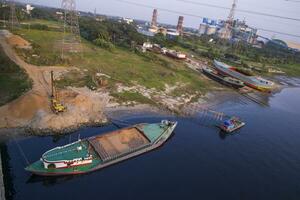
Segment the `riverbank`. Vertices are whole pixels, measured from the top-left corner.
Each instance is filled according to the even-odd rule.
[[[0,120],[0,129],[6,130],[17,129],[21,129],[28,133],[41,135],[54,134],[62,134],[71,132],[85,126],[100,126],[109,122],[110,118],[119,117],[122,115],[133,113],[148,113],[163,114],[182,116],[189,115],[191,111],[195,113],[199,109],[204,109],[223,102],[230,98],[235,98],[238,96],[237,92],[231,90],[223,87],[197,72],[189,72],[191,75],[199,77],[204,82],[210,85],[210,89],[206,89],[189,91],[185,91],[186,83],[175,82],[171,85],[165,83],[163,89],[153,88],[149,88],[136,82],[132,82],[130,86],[122,82],[115,83],[113,88],[95,88],[95,90],[85,87],[65,87],[59,90],[58,95],[63,103],[67,108],[67,111],[58,115],[52,113],[50,100],[51,92],[50,72],[53,71],[55,78],[58,82],[64,80],[66,74],[73,73],[84,74],[87,69],[82,69],[74,67],[46,66],[37,66],[29,64],[22,59],[15,50],[15,43],[11,44],[11,37],[16,37],[5,30],[0,37],[0,42],[7,56],[15,63],[26,71],[33,83],[32,89],[17,99],[1,107],[2,118]],[[26,43],[26,47],[31,45]],[[100,72],[95,74],[102,75]]]
[[[107,107],[103,108],[102,121],[89,120],[85,123],[68,122],[63,128],[54,127],[53,122],[47,123],[41,126],[40,122],[18,127],[6,127],[0,129],[0,133],[2,136],[17,135],[50,135],[65,134],[73,132],[83,127],[93,127],[102,126],[108,123],[114,119],[120,119],[124,117],[133,116],[153,115],[158,116],[182,116],[185,114],[178,111],[175,112],[164,107],[160,107],[147,104],[140,104],[123,106],[116,103],[114,104],[108,104]],[[236,98],[237,93],[229,91],[224,91],[222,92],[211,92],[207,94],[197,101],[182,108],[182,112],[189,109],[189,107],[195,107],[196,104],[198,108],[212,108],[217,105],[230,99]],[[53,114],[53,117],[58,118],[57,120],[66,120],[66,117],[63,113],[63,116],[58,116]],[[40,128],[35,126],[40,125]],[[48,120],[44,118],[45,122]]]

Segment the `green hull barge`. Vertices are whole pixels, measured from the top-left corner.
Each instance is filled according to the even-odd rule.
[[[34,174],[44,176],[56,176],[80,174],[88,173],[111,165],[142,154],[157,148],[164,144],[172,134],[178,123],[164,120],[160,123],[146,124],[139,124],[112,132],[76,141],[76,142],[63,146],[57,147],[46,152],[42,155],[41,159],[33,163],[24,169]]]

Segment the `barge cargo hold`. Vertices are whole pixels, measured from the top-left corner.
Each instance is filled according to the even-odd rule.
[[[260,77],[251,76],[247,76],[236,71],[235,68],[228,65],[224,63],[214,60],[214,65],[216,69],[220,73],[226,76],[230,76],[234,78],[238,79],[244,82],[245,85],[254,89],[264,92],[271,92],[275,85],[272,81],[267,80]]]
[[[167,141],[176,127],[178,123],[164,120],[160,123],[148,124],[138,124],[133,126],[108,133],[99,135],[81,140],[76,141],[76,142],[52,149],[46,152],[42,155],[41,159],[26,167],[25,170],[37,175],[46,176],[54,176],[78,174],[88,173],[111,165],[147,152],[157,148]]]

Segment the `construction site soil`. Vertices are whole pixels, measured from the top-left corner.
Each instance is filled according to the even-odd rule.
[[[15,100],[1,107],[0,108],[1,117],[0,120],[0,129],[15,128],[23,128],[28,129],[34,132],[65,132],[79,127],[80,126],[89,124],[101,124],[107,122],[107,120],[103,112],[105,106],[109,100],[109,95],[104,92],[94,92],[86,88],[68,88],[61,91],[59,93],[60,98],[67,107],[67,111],[58,115],[53,113],[50,106],[51,87],[50,82],[50,73],[52,70],[56,76],[69,70],[69,68],[50,66],[39,66],[39,67],[26,63],[18,56],[13,48],[17,46],[23,47],[31,45],[28,42],[18,36],[13,35],[7,31],[0,31],[0,43],[8,57],[19,66],[25,70],[33,82],[33,86],[31,90]]]

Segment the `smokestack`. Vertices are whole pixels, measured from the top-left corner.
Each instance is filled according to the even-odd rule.
[[[157,27],[157,20],[158,12],[156,8],[155,10],[154,8],[153,13],[151,24],[151,27]]]
[[[177,32],[181,35],[183,34],[183,25],[184,17],[183,16],[179,16],[177,28]]]

